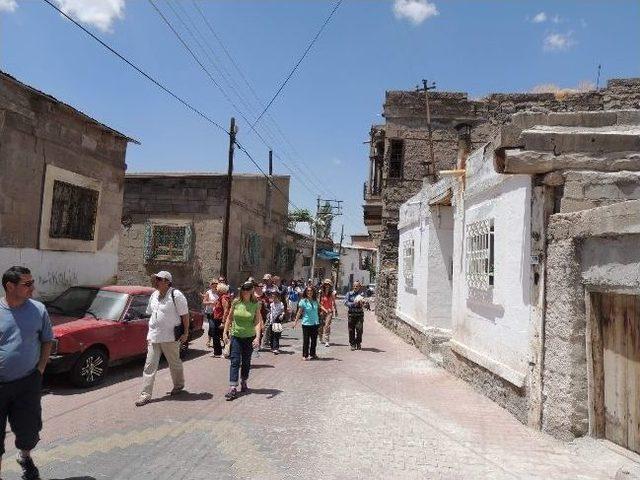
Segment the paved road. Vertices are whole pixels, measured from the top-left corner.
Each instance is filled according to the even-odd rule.
[[[362,351],[350,352],[346,339],[346,320],[338,320],[334,326],[334,347],[320,347],[321,360],[301,362],[301,331],[287,329],[282,343],[286,353],[276,356],[265,352],[255,359],[250,383],[251,393],[231,402],[224,402],[228,373],[228,361],[212,358],[200,342],[185,365],[188,392],[175,398],[164,395],[171,387],[168,371],[164,368],[158,375],[154,402],[139,409],[133,405],[140,387],[141,361],[113,369],[108,384],[90,391],[74,390],[61,379],[50,379],[51,392],[43,398],[45,426],[35,457],[44,478],[63,480],[122,479],[349,479],[517,479],[521,478],[586,479],[613,478],[619,467],[632,462],[595,441],[565,444],[525,428],[510,415],[464,383],[430,364],[421,354],[384,329],[368,314]],[[2,477],[6,480],[19,477],[9,448]],[[6,447],[13,446],[9,436]]]

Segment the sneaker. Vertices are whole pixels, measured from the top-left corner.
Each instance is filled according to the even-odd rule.
[[[357,344],[356,347],[357,350],[361,350],[361,344]]]
[[[24,480],[40,480],[39,472],[32,459],[30,456],[24,457],[19,453],[18,454],[16,460],[20,466],[23,472],[21,478]]]
[[[240,392],[242,392],[243,393],[248,391],[248,388],[247,383],[245,380],[241,380],[240,387]]]
[[[184,386],[176,386],[172,388],[172,389],[169,393],[169,395],[176,395],[184,391]]]
[[[303,357],[303,361],[307,361],[310,359],[307,357]]]
[[[325,342],[324,346],[326,347],[330,347],[330,343],[329,342]]]
[[[355,345],[351,345],[350,348],[351,352],[352,351],[356,350],[356,346]]]
[[[277,349],[275,349],[271,352],[275,355],[278,355],[279,354],[279,350]]]
[[[228,401],[234,400],[238,396],[238,392],[236,388],[237,387],[231,387],[229,391],[225,394],[225,399]]]
[[[317,360],[318,358],[318,356],[317,355],[314,355],[310,356],[310,359],[313,360]]]
[[[135,402],[135,406],[140,407],[145,405],[150,402],[151,399],[148,397],[144,397],[140,396]]]

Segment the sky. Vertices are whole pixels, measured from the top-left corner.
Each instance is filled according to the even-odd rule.
[[[238,139],[263,169],[267,169],[268,145],[274,149],[274,173],[291,175],[290,206],[314,210],[317,197],[343,200],[344,214],[333,222],[335,234],[344,223],[346,236],[367,232],[362,222],[363,185],[368,173],[368,134],[371,124],[384,123],[381,114],[386,90],[412,89],[424,78],[435,81],[438,90],[463,91],[476,98],[492,92],[530,91],[543,84],[569,88],[596,83],[597,64],[602,64],[601,86],[611,77],[640,77],[640,1],[567,1],[344,0],[318,39],[256,128],[265,141],[259,140],[242,116],[253,122],[287,76],[336,4],[332,1],[310,0],[152,0],[199,57],[213,79],[198,65],[147,0],[52,0],[56,5],[185,100],[226,129],[232,116],[238,120]],[[0,0],[0,69],[140,141],[142,145],[130,145],[127,152],[128,171],[227,171],[228,135],[207,122],[127,66],[41,0]],[[256,168],[241,151],[235,153],[236,172],[257,172]],[[232,64],[221,45],[230,53]]]

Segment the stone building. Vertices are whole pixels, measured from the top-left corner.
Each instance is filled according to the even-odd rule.
[[[492,94],[480,100],[470,100],[466,93],[444,92],[429,92],[429,99],[431,116],[433,160],[431,156],[427,132],[425,93],[413,91],[386,91],[383,113],[385,124],[371,127],[369,177],[364,186],[364,222],[379,251],[376,313],[381,322],[412,341],[421,342],[422,335],[395,314],[398,290],[399,214],[400,206],[420,192],[424,183],[434,183],[441,178],[440,171],[454,169],[461,158],[491,140],[501,126],[509,122],[514,113],[526,111],[596,111],[620,108],[640,108],[640,79],[617,79],[609,81],[604,90],[555,95],[550,93],[534,94]]]
[[[166,269],[173,274],[176,286],[185,291],[194,303],[200,301],[197,293],[203,291],[211,278],[218,277],[221,270],[221,251],[228,181],[226,174],[204,173],[132,173],[126,175],[118,270],[118,281],[130,284],[148,284],[150,274]],[[273,175],[273,183],[288,197],[269,191],[267,179],[263,175],[247,174],[234,174],[233,179],[229,237],[228,280],[235,287],[251,276],[260,279],[265,272],[281,274],[289,269],[295,254],[295,246],[287,240],[289,176]]]
[[[640,110],[613,110],[604,112],[518,113],[493,139],[456,164],[457,169],[435,184],[426,183],[420,193],[401,207],[397,316],[404,324],[397,330],[417,343],[436,360],[513,413],[520,421],[565,439],[588,434],[606,438],[634,451],[640,452],[640,335],[640,238],[637,234],[640,192]]]
[[[289,242],[295,246],[295,258],[293,270],[284,274],[283,278],[307,281],[309,279],[313,278],[312,271],[313,245],[313,236],[304,234],[289,229],[288,234]],[[327,255],[323,255],[322,252],[333,252],[333,240],[326,238],[318,238],[316,248],[316,263],[315,261],[316,278],[322,279],[327,278],[332,278],[333,265],[332,261]]]
[[[117,270],[117,258],[124,185],[126,148],[129,142],[137,142],[49,95],[24,84],[4,72],[0,72],[0,193],[0,267],[2,271],[13,265],[23,265],[30,268],[36,281],[36,295],[42,299],[50,299],[72,285],[85,284],[107,284],[115,281]]]

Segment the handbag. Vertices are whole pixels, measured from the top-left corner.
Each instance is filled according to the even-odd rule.
[[[271,324],[271,328],[272,332],[277,333],[281,333],[283,330],[283,326],[281,322],[274,322]]]
[[[174,329],[174,338],[176,341],[180,339],[185,332],[184,324],[183,323],[181,317],[180,320],[180,324],[175,326]],[[175,307],[177,313],[177,307],[175,301],[174,292],[173,288],[171,291],[171,295],[174,306]]]

